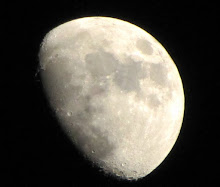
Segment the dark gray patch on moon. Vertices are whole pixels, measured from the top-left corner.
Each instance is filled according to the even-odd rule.
[[[82,41],[91,37],[89,33],[86,31],[82,31],[78,33],[75,38],[76,38],[77,41]]]
[[[154,94],[150,94],[152,95],[147,96],[148,100],[148,105],[149,103],[150,107],[155,108],[159,106],[161,104],[159,100],[158,101],[158,97]]]
[[[98,84],[95,84],[91,87],[89,91],[92,96],[95,96],[106,93],[106,92],[108,89],[108,83],[103,83],[105,84],[101,85],[97,83]]]
[[[87,68],[94,77],[101,76],[107,76],[116,71],[117,66],[118,62],[117,61],[112,54],[101,50],[95,53],[92,53],[88,54],[85,56],[86,66]]]
[[[150,67],[150,79],[161,86],[166,86],[167,82],[167,71],[165,67],[163,66],[165,65],[159,64],[151,64]]]
[[[151,43],[148,41],[144,39],[139,39],[138,41],[137,39],[136,46],[138,49],[139,50],[144,54],[151,55],[153,52],[153,48],[151,47]]]
[[[116,58],[110,53],[100,50],[99,52],[87,54],[85,57],[86,67],[93,77],[97,82],[102,83],[104,79],[102,78],[114,73],[113,80],[118,87],[122,90],[128,92],[132,91],[136,91],[136,92],[140,90],[140,82],[139,84],[140,79],[142,79],[146,77],[146,69],[142,68],[142,62],[138,62],[131,59],[132,58],[127,58],[126,60],[127,62],[123,64],[118,62]],[[92,92],[102,92],[102,90],[107,90],[107,85],[102,88],[99,83],[96,85],[98,86],[93,87]],[[104,83],[105,84],[101,84],[102,85],[106,85],[109,83],[105,82]]]
[[[141,62],[136,62],[129,58],[127,58],[128,63],[127,61],[125,64],[121,64],[119,65],[114,77],[114,82],[124,91],[131,92],[129,91],[134,91],[138,92],[140,89],[140,79],[142,79],[146,77],[146,70],[141,67]]]

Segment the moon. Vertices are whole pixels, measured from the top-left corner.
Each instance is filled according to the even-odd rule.
[[[134,24],[119,19],[108,17],[84,17],[67,22],[51,30],[44,38],[39,51],[39,69],[43,87],[51,108],[55,112],[57,119],[67,135],[73,143],[83,155],[106,173],[124,180],[136,180],[149,174],[162,163],[174,145],[181,129],[184,111],[184,94],[182,82],[177,68],[167,51],[153,36]]]

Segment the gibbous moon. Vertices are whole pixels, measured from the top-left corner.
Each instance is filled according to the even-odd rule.
[[[94,163],[106,173],[123,179],[134,180],[145,176],[152,172],[166,157],[175,143],[181,128],[184,110],[184,95],[182,82],[176,66],[164,47],[152,36],[141,28],[123,20],[107,17],[85,17],[65,23],[51,30],[45,37],[40,48],[39,59],[40,74],[44,90],[52,109],[55,113],[60,124],[75,146],[81,151],[83,155]]]

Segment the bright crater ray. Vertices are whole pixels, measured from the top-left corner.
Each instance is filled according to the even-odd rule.
[[[42,43],[39,55],[40,65],[40,73],[44,89],[51,107],[55,112],[60,124],[74,144],[85,156],[106,172],[129,180],[141,178],[153,171],[165,158],[172,148],[178,136],[182,123],[184,108],[184,96],[182,82],[176,66],[169,55],[159,42],[144,30],[128,22],[113,18],[105,17],[87,17],[70,21],[55,28],[46,35]]]

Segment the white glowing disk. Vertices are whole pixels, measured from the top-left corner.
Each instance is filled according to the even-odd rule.
[[[175,64],[162,45],[152,36],[140,28],[128,22],[113,18],[105,17],[87,17],[74,20],[61,25],[49,32],[43,40],[39,55],[41,77],[46,95],[61,125],[75,145],[83,154],[106,172],[129,180],[141,178],[153,171],[166,157],[172,148],[179,134],[182,123],[184,110],[184,93],[181,79]]]

